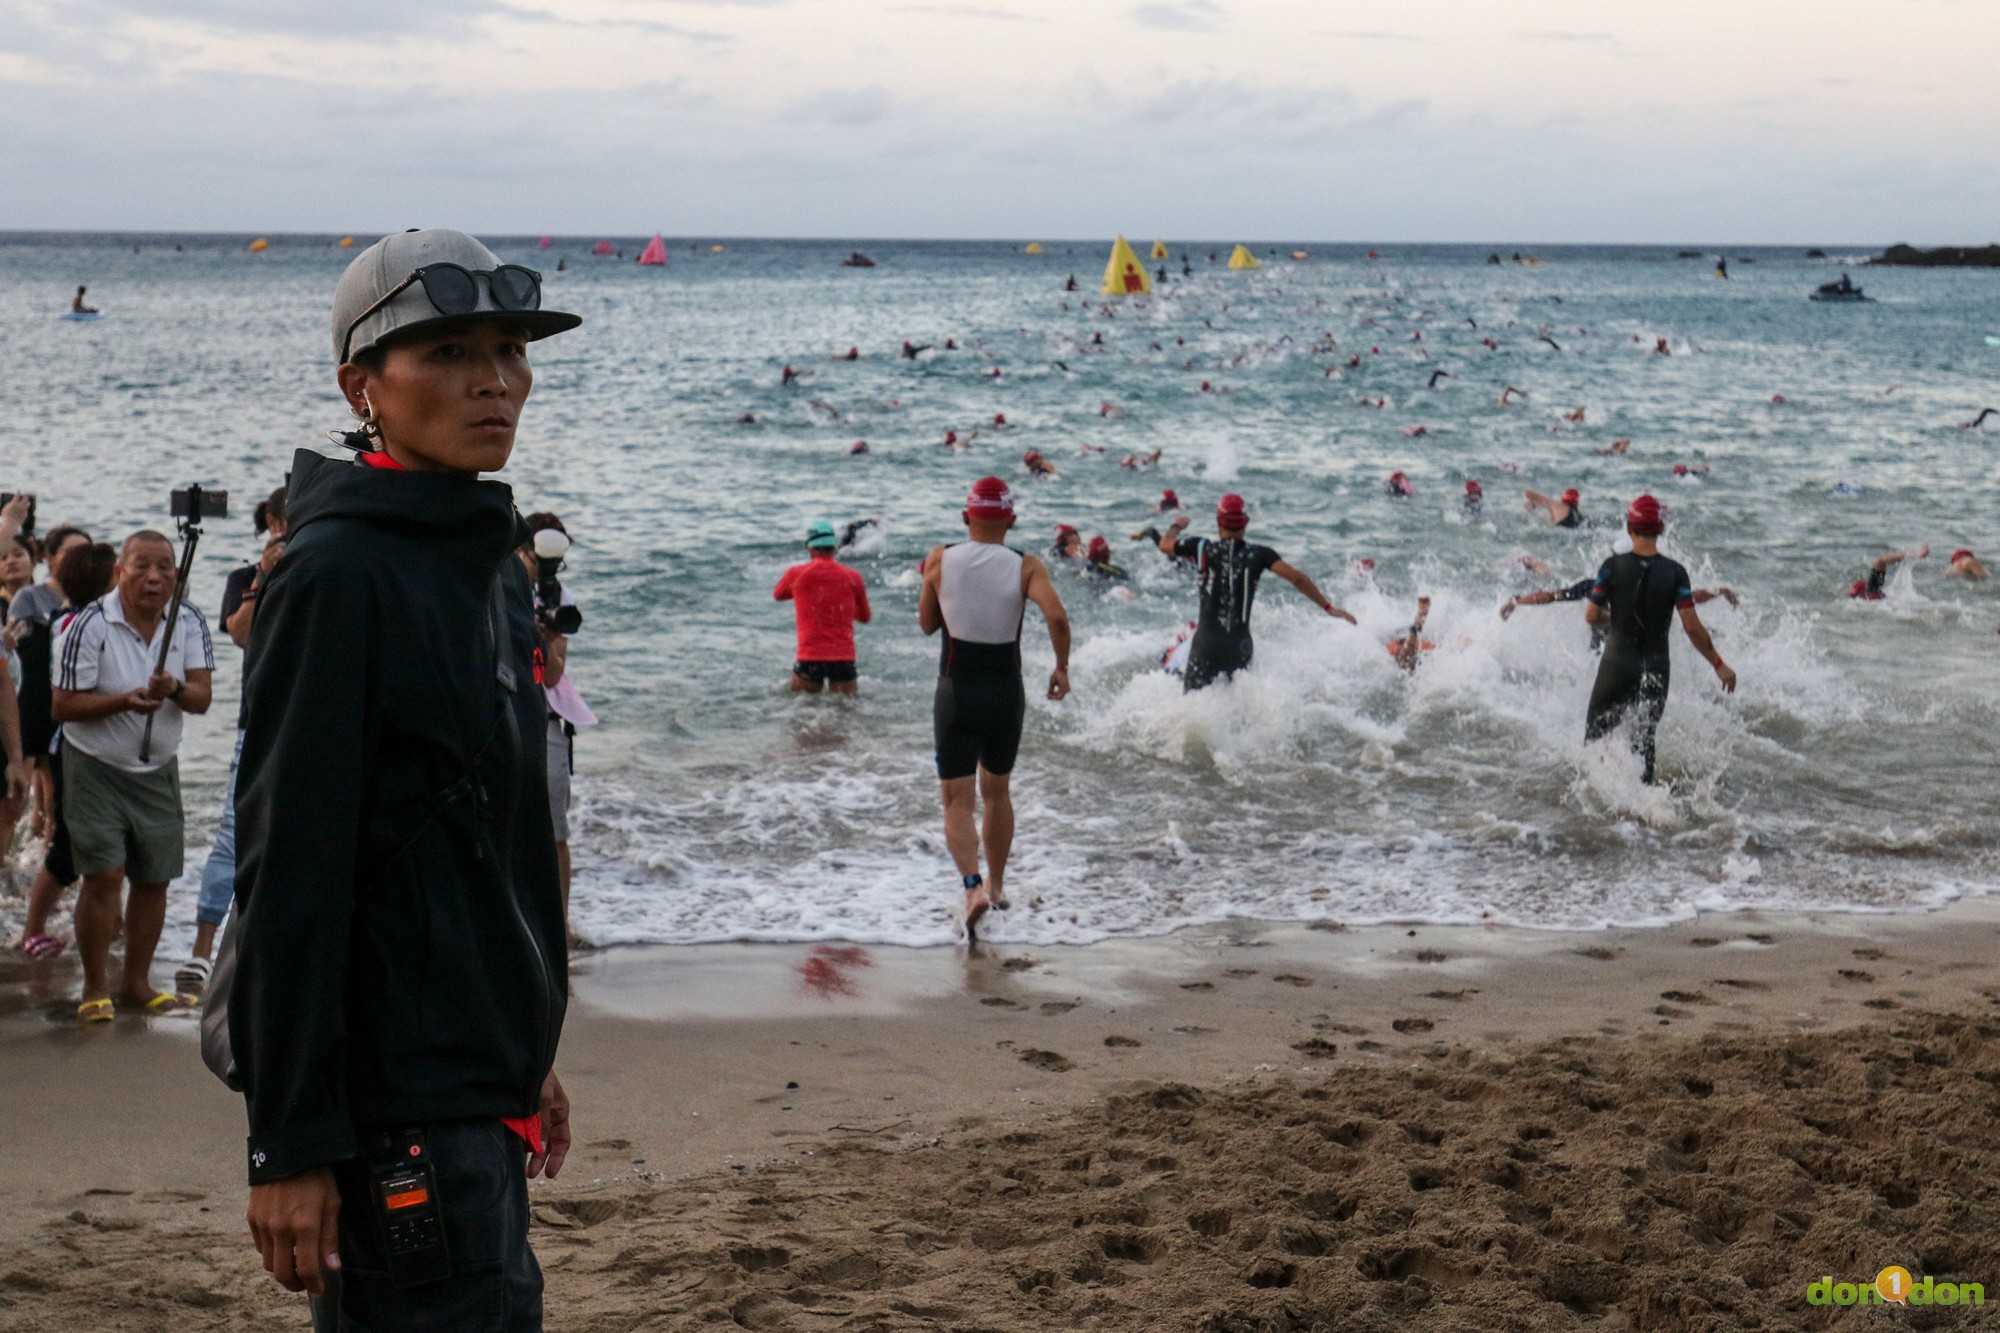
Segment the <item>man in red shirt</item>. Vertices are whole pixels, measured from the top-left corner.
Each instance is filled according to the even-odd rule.
[[[775,600],[795,602],[798,648],[791,678],[792,692],[819,693],[823,684],[834,693],[852,695],[858,693],[854,623],[867,623],[872,615],[862,574],[837,562],[838,537],[833,525],[824,519],[810,524],[806,542],[810,555],[808,562],[788,568],[774,589]]]

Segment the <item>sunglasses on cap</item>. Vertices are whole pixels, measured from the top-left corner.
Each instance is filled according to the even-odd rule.
[[[421,284],[427,299],[440,314],[447,317],[472,314],[479,306],[478,278],[485,278],[495,308],[502,311],[534,311],[540,308],[542,278],[538,271],[508,263],[492,270],[476,271],[446,261],[418,267],[360,314],[349,325],[342,342],[341,363],[346,363],[355,330],[414,284]]]

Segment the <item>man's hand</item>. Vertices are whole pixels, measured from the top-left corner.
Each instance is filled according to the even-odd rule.
[[[1740,608],[1740,602],[1738,596],[1731,588],[1725,586],[1718,589],[1719,595],[1726,599],[1733,609]]]
[[[1723,662],[1719,661],[1715,664],[1715,672],[1725,692],[1733,694],[1737,683],[1737,676],[1733,669]]]
[[[17,532],[25,525],[34,504],[34,497],[27,493],[16,493],[4,508],[0,508],[0,520],[12,525],[12,531]]]
[[[1328,615],[1345,620],[1351,624],[1358,624],[1354,616],[1340,608],[1329,600],[1324,605],[1324,609]]]
[[[285,549],[287,543],[281,538],[274,538],[267,542],[259,562],[259,580],[268,578]]]
[[[1047,698],[1052,701],[1061,701],[1071,692],[1067,667],[1058,667],[1051,673],[1047,691]]]
[[[172,674],[164,671],[155,671],[142,692],[150,699],[163,701],[174,695],[180,683]]]
[[[148,714],[158,712],[163,705],[163,701],[151,693],[150,686],[137,689],[124,696],[123,703],[124,710]]]
[[[8,801],[13,802],[26,802],[32,783],[32,767],[25,758],[17,758],[7,762],[5,769],[5,785]]]
[[[540,1102],[540,1115],[544,1152],[530,1154],[526,1166],[526,1174],[530,1179],[541,1173],[551,1180],[557,1176],[564,1162],[571,1143],[570,1102],[555,1073],[551,1070],[542,1087]]]
[[[253,1239],[262,1256],[265,1267],[286,1290],[324,1295],[326,1272],[340,1269],[337,1222],[341,1200],[330,1169],[322,1167],[279,1181],[251,1187],[248,1220]]]

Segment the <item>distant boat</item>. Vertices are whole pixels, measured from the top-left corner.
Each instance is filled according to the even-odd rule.
[[[842,260],[840,266],[854,268],[874,268],[877,262],[860,252],[851,252],[849,259]]]
[[[613,244],[608,240],[601,240],[593,246],[592,254],[600,256],[612,255],[615,251]]]
[[[267,238],[260,237],[252,241],[248,246],[248,250],[253,253],[260,253],[268,249],[270,243]]]
[[[636,263],[642,266],[665,266],[669,262],[662,233],[656,233],[638,257]]]
[[[1844,273],[1838,281],[1821,284],[1808,298],[1814,302],[1857,303],[1872,302],[1873,298],[1867,297],[1861,287],[1852,283],[1848,274]]]

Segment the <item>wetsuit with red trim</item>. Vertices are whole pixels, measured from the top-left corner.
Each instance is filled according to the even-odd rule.
[[[1587,598],[1609,612],[1607,639],[1589,706],[1586,740],[1597,740],[1629,721],[1633,727],[1632,743],[1644,761],[1644,782],[1654,782],[1656,732],[1669,693],[1671,668],[1669,636],[1677,611],[1694,606],[1691,580],[1683,565],[1662,555],[1644,556],[1628,553],[1612,556],[1601,567]]]

